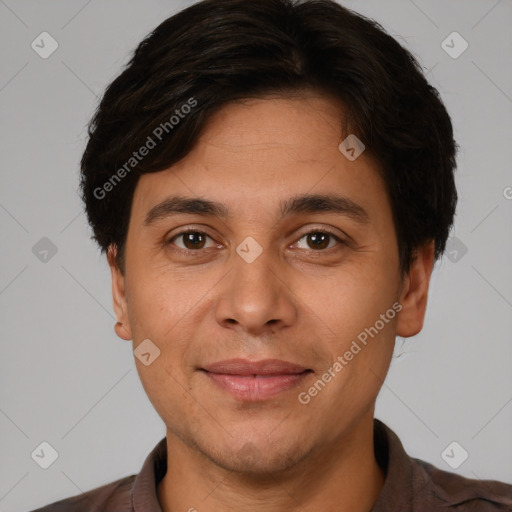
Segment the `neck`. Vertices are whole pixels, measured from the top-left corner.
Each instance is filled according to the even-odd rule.
[[[172,433],[167,432],[167,473],[158,485],[158,496],[163,512],[187,511],[192,512],[226,512],[234,510],[241,512],[296,512],[305,510],[335,510],[357,512],[370,512],[384,484],[384,472],[377,464],[374,453],[373,430],[373,409],[370,416],[363,418],[344,437],[311,452],[292,468],[278,474],[252,475],[230,471],[220,467],[195,449],[186,445]]]

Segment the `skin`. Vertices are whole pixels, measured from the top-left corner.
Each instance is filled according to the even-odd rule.
[[[164,512],[188,511],[306,511],[333,510],[370,511],[382,488],[385,476],[374,457],[373,420],[375,401],[391,362],[395,336],[409,337],[421,331],[425,312],[429,280],[433,265],[433,242],[419,248],[408,275],[400,273],[396,235],[389,199],[374,161],[365,152],[352,162],[339,151],[343,107],[335,99],[311,92],[298,97],[254,99],[225,106],[210,119],[193,151],[170,169],[142,176],[135,190],[126,245],[126,265],[124,274],[115,264],[115,246],[109,252],[114,307],[119,323],[115,332],[134,346],[149,338],[162,352],[148,367],[135,359],[143,387],[167,427],[168,471],[158,486],[158,497]],[[258,360],[277,357],[314,370],[295,387],[259,403],[238,400],[212,383],[200,367],[234,357]],[[279,202],[304,193],[327,194],[335,192],[351,199],[366,210],[369,222],[361,223],[345,214],[328,212],[300,213],[281,218]],[[403,308],[306,406],[298,401],[298,393],[305,391],[347,350],[360,332],[374,323],[397,301]],[[221,202],[230,210],[228,219],[181,212],[145,226],[147,212],[165,198],[176,194]],[[264,250],[256,260],[248,264],[235,250],[248,235],[254,238]],[[307,233],[324,233],[327,228],[347,244],[330,237],[320,249]],[[190,243],[174,235],[187,228],[208,234]]]

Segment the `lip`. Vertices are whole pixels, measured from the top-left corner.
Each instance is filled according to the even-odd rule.
[[[283,360],[273,359],[268,359],[257,361],[250,361],[246,359],[238,358],[216,362],[201,369],[203,369],[211,373],[244,376],[258,375],[262,376],[275,375],[290,375],[302,373],[308,369],[300,365]]]
[[[236,398],[245,401],[259,401],[266,400],[298,385],[312,370],[291,362],[274,359],[269,359],[258,361],[250,361],[243,359],[232,359],[218,362],[201,369],[213,383]]]

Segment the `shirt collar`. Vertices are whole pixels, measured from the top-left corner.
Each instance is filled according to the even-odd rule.
[[[432,482],[428,474],[406,453],[398,436],[388,427],[378,419],[374,419],[374,449],[377,462],[385,472],[385,483],[371,512],[390,512],[398,510],[414,510],[414,501],[419,497],[432,492]],[[441,501],[445,501],[443,496],[437,496]]]
[[[141,470],[135,479],[132,490],[132,494],[133,508],[134,512],[162,512],[157,495],[157,484],[164,478],[167,468],[167,448],[166,439],[164,436],[146,458]]]

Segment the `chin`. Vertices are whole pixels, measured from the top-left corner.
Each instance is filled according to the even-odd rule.
[[[210,453],[209,458],[216,464],[226,470],[231,471],[240,475],[267,477],[285,472],[300,463],[307,455],[306,451],[300,446],[285,445],[282,441],[272,445],[264,438],[260,444],[256,441],[244,443],[239,450],[234,451],[233,443],[231,443],[229,449],[221,453]]]

